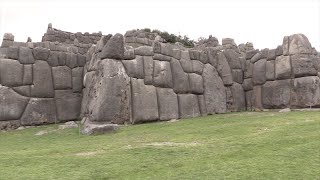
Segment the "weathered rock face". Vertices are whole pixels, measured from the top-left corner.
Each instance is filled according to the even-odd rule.
[[[124,58],[124,40],[123,35],[118,33],[111,37],[110,39],[103,48],[101,54],[101,59],[107,59],[105,58],[121,60]]]
[[[179,107],[179,117],[182,118],[189,118],[196,117],[201,115],[199,107],[198,100],[197,96],[192,94],[180,94],[178,95]]]
[[[33,84],[31,87],[31,95],[32,97],[45,98],[53,98],[54,96],[54,90],[52,76],[51,69],[47,62],[37,60],[33,66]]]
[[[265,83],[266,81],[266,59],[262,59],[254,63],[253,70],[253,78],[252,78],[254,86],[255,85],[261,85]]]
[[[275,61],[275,78],[278,79],[287,79],[291,77],[291,67],[290,56],[278,56]]]
[[[291,93],[291,106],[295,108],[312,107],[320,107],[320,80],[318,76],[311,76],[307,77],[295,78],[293,81],[293,85]]]
[[[312,48],[310,43],[308,39],[305,35],[301,34],[294,34],[294,35],[287,37],[284,38],[283,45],[283,52],[285,55],[290,54],[290,55],[299,54],[311,54],[312,52]]]
[[[291,84],[291,80],[289,79],[287,80],[267,81],[262,87],[262,101],[263,107],[268,109],[277,108],[275,109],[284,108],[288,107],[290,102]]]
[[[159,106],[159,116],[160,120],[164,120],[177,119],[179,118],[179,112],[178,101],[177,96],[172,89],[166,88],[157,88],[157,98]]]

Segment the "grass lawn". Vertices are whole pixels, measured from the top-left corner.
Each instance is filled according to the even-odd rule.
[[[320,112],[292,112],[288,113],[268,112],[244,112],[240,113],[231,113],[181,120],[177,122],[162,122],[122,127],[119,132],[110,134],[95,136],[89,136],[79,135],[78,129],[70,129],[54,131],[58,125],[45,126],[0,133],[0,180],[21,179],[25,180],[36,179],[134,179],[239,179],[320,179]],[[52,132],[41,136],[34,135],[41,130],[52,131]]]

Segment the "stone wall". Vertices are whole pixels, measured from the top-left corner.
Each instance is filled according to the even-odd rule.
[[[22,125],[36,125],[79,119],[83,120],[83,133],[89,134],[102,131],[115,129],[115,124],[132,124],[183,118],[189,118],[233,111],[247,111],[267,109],[320,107],[320,57],[318,53],[311,45],[306,36],[300,34],[284,37],[283,43],[274,49],[255,50],[251,43],[237,45],[232,38],[224,38],[221,46],[217,39],[212,37],[192,49],[185,48],[177,44],[164,43],[162,39],[155,34],[137,30],[127,31],[124,36],[120,34],[101,36],[98,41],[87,42],[75,40],[71,43],[67,42],[70,36],[60,42],[52,40],[36,43],[29,42],[25,43],[14,41],[13,35],[6,33],[0,50],[0,108],[0,129],[14,127]]]

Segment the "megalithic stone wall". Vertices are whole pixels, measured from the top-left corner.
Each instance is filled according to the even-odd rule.
[[[105,131],[114,129],[116,124],[137,123],[203,116],[210,114],[223,113],[233,111],[247,111],[264,109],[320,107],[320,55],[311,45],[306,36],[299,34],[284,37],[283,44],[274,49],[254,49],[252,43],[237,45],[232,38],[224,38],[221,46],[217,39],[212,37],[193,48],[186,48],[178,44],[165,43],[163,39],[156,34],[138,30],[128,31],[124,36],[120,34],[104,36],[100,34],[74,34],[54,29],[49,25],[48,29],[43,38],[43,42],[33,43],[29,39],[27,43],[15,42],[13,34],[5,34],[0,50],[0,129],[15,128],[22,125],[38,125],[78,119],[82,119],[84,124],[82,132],[86,134]],[[82,40],[86,35],[90,40]]]

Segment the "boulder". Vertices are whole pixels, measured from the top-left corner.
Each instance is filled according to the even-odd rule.
[[[266,61],[267,63],[266,59],[261,59],[261,60],[255,63],[254,62],[253,69],[253,76],[252,80],[254,85],[261,85],[265,83],[266,81]]]
[[[262,54],[259,52],[253,56],[250,61],[252,62],[250,63],[254,63],[260,60],[261,58],[262,60]]]
[[[275,109],[284,108],[290,106],[290,102],[291,80],[289,79],[287,80],[267,81],[262,87],[262,100],[263,108],[271,109]]]
[[[83,74],[84,68],[82,67],[79,67],[72,69],[72,88],[73,92],[80,93],[82,92],[83,86]]]
[[[245,91],[252,90],[253,89],[253,85],[252,78],[247,78],[249,79],[244,79],[242,86]]]
[[[198,100],[197,95],[191,94],[180,94],[178,95],[179,113],[179,117],[182,118],[190,118],[197,117],[201,115],[199,108]]]
[[[130,60],[135,59],[135,56],[134,49],[126,49],[124,52],[124,60]]]
[[[101,134],[110,133],[114,132],[120,129],[118,125],[116,124],[98,124],[94,123],[87,121],[89,122],[85,122],[81,130],[81,133],[85,135],[97,135]]]
[[[14,40],[14,35],[11,33],[4,33],[3,40],[15,41]]]
[[[23,65],[18,62],[20,61],[17,61],[9,59],[0,59],[0,84],[11,87],[15,86],[19,86],[23,85],[23,71],[24,73]]]
[[[253,88],[251,100],[252,102],[252,106],[253,110],[261,110],[263,109],[262,100],[262,86],[260,85],[258,86],[254,86]]]
[[[145,56],[144,58],[143,56],[144,64],[144,81],[145,85],[152,85],[153,83],[153,79],[154,65],[153,61],[154,61],[152,57],[150,56]]]
[[[103,48],[101,54],[101,59],[111,59],[122,60],[124,57],[124,39],[122,34],[117,33],[109,39],[109,40]]]
[[[184,72],[191,73],[193,72],[192,65],[192,61],[190,59],[188,51],[183,51],[182,50],[181,55],[180,63],[184,71]]]
[[[253,56],[254,56],[260,51],[258,50],[248,50],[250,51],[246,51],[246,60],[249,60],[253,58]]]
[[[253,72],[253,63],[250,62],[252,61],[246,60],[245,66],[244,77],[245,78],[252,78]]]
[[[275,62],[274,60],[270,60],[266,62],[266,80],[274,80],[275,78]]]
[[[189,81],[191,93],[196,94],[203,94],[204,91],[203,86],[203,80],[202,76],[194,73],[190,73],[189,76]]]
[[[57,67],[52,67],[53,80],[54,88],[54,89],[59,90],[68,89],[72,89],[72,76],[71,72],[72,72],[70,68],[66,66],[59,66]]]
[[[194,60],[190,61],[192,62],[192,68],[193,72],[198,74],[202,75],[203,70],[204,66],[204,64],[200,61]]]
[[[153,50],[153,48],[149,46],[141,46],[135,49],[134,50],[135,55],[146,56],[152,56],[154,55]]]
[[[159,87],[168,88],[172,88],[173,86],[172,75],[170,65],[170,63],[165,61],[159,61],[155,60],[153,61],[154,63],[153,80],[153,85]]]
[[[199,109],[202,117],[203,116],[207,116],[208,113],[207,112],[206,103],[204,95],[200,95],[196,96],[198,97]]]
[[[109,60],[98,61],[98,70],[86,73],[84,79],[85,88],[83,91],[83,97],[81,111],[81,115],[87,117],[91,123],[110,124],[122,124],[130,121],[131,92],[130,83],[130,79],[126,73],[123,64],[119,61],[111,59],[107,59]]]
[[[50,50],[45,48],[39,47],[37,47],[33,49],[33,55],[36,60],[42,60],[46,61],[48,59],[50,52]]]
[[[29,98],[22,96],[17,93],[11,89],[7,87],[3,86],[0,85],[0,121],[11,120],[15,120],[19,119],[24,111],[27,104],[29,100]]]
[[[48,64],[52,67],[58,66],[59,64],[59,52],[54,51],[50,51],[50,54],[47,60]]]
[[[295,78],[296,77],[311,76],[315,76],[317,75],[317,71],[314,65],[314,58],[310,55],[302,54],[298,54],[296,55],[292,55],[291,58],[292,72]]]
[[[270,49],[268,52],[267,56],[267,60],[275,60],[276,58],[276,49]]]
[[[157,88],[157,93],[159,109],[159,116],[160,120],[164,120],[177,119],[179,118],[179,112],[178,101],[177,96],[172,89],[166,88]]]
[[[11,47],[7,48],[6,56],[8,59],[12,59],[17,60],[19,59],[19,47],[9,46]]]
[[[241,67],[240,58],[239,58],[241,54],[238,53],[232,49],[225,49],[224,52],[223,52],[228,62],[231,69],[241,69]]]
[[[132,92],[132,119],[133,123],[139,123],[143,122],[154,121],[159,119],[158,105],[157,100],[156,88],[154,86],[148,85],[144,85],[144,83],[143,79],[139,79],[131,78]]]
[[[291,78],[291,67],[290,56],[278,56],[275,61],[275,78],[279,80],[283,79],[287,79]]]
[[[231,70],[226,58],[222,52],[218,53],[218,59],[217,70],[220,76],[221,77],[224,84],[224,85],[229,86],[227,85],[232,85],[232,83],[233,83]]]
[[[223,82],[219,76],[217,71],[214,67],[209,64],[205,64],[202,76],[203,76],[204,94],[205,102],[208,114],[221,113],[225,113],[226,111],[226,95],[225,88]]]
[[[33,66],[33,84],[31,87],[31,95],[32,97],[45,98],[49,98],[54,97],[54,90],[52,76],[51,69],[50,67],[46,61],[41,61],[37,60]]]
[[[233,83],[231,87],[232,99],[233,97],[232,104],[232,111],[244,111],[246,108],[246,104],[245,95],[244,91],[242,87],[239,83]]]
[[[57,122],[55,100],[52,98],[31,98],[21,118],[21,124],[25,126],[33,125],[37,125],[53,123]]]
[[[241,84],[243,83],[243,71],[240,69],[232,69],[231,73],[232,72],[233,81],[238,83]]]
[[[307,77],[294,78],[291,94],[291,107],[298,108],[320,107],[320,80],[318,76],[311,76]]]
[[[161,54],[169,56],[171,56],[172,58],[173,54],[173,48],[171,44],[163,43],[161,43]]]
[[[20,47],[19,50],[19,60],[21,64],[32,64],[36,61],[35,60],[33,56],[32,50],[26,47]]]
[[[188,74],[184,72],[180,64],[179,60],[173,59],[172,60],[170,63],[172,71],[173,85],[173,89],[175,93],[188,93],[190,90],[190,88]]]
[[[284,40],[283,43],[283,47],[287,47],[289,48],[284,48],[284,50],[282,50],[290,55],[299,54],[312,54],[312,47],[308,39],[305,35],[301,34],[295,34],[288,37],[288,40]]]
[[[144,68],[143,63],[144,60],[142,56],[136,56],[136,59],[132,60],[126,60],[122,61],[123,64],[129,77],[132,77],[142,79],[144,78]]]
[[[82,98],[81,94],[77,93],[74,93],[70,90],[56,90],[55,93],[55,100],[57,112],[57,118],[59,122],[63,121],[74,120],[78,119],[80,114],[81,106],[81,102]]]

